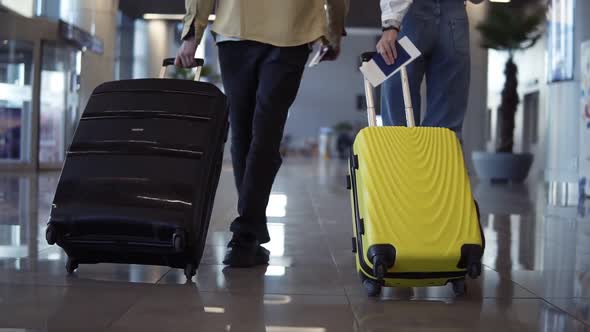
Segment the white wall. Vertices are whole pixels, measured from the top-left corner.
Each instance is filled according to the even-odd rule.
[[[14,11],[23,16],[32,17],[34,12],[34,0],[0,0],[0,4]]]
[[[471,160],[471,152],[485,149],[485,132],[487,105],[487,89],[488,83],[487,79],[488,67],[488,52],[480,47],[481,41],[480,33],[475,28],[480,21],[484,19],[487,8],[486,4],[474,5],[468,1],[467,8],[469,17],[470,35],[471,73],[468,107],[463,127],[463,148],[467,166],[473,173],[473,168]]]
[[[337,62],[324,62],[313,68],[306,69],[296,101],[291,109],[284,134],[293,136],[293,145],[301,145],[306,138],[317,139],[320,127],[331,127],[342,121],[347,121],[353,124],[366,125],[366,117],[364,109],[360,111],[356,109],[356,101],[357,95],[364,95],[363,80],[361,73],[358,69],[360,54],[375,49],[375,38],[381,30],[365,30],[349,29],[347,37],[343,39],[342,52]]]
[[[134,50],[134,61],[133,78],[154,78],[158,76],[161,69],[162,59],[175,56],[177,49],[175,38],[174,30],[176,22],[172,21],[156,20],[135,20]]]
[[[115,56],[116,45],[118,0],[60,0],[60,18],[65,21],[75,25],[95,35],[103,41],[104,45],[104,53],[100,55],[89,52],[84,53],[82,61],[80,104],[84,108],[90,96],[95,87],[106,81],[110,81],[114,79],[115,73]]]
[[[576,0],[574,35],[575,60],[574,81],[553,83],[549,85],[548,104],[548,147],[546,181],[550,183],[568,183],[577,189],[579,154],[579,126],[580,88],[580,78],[581,74],[580,59],[580,48],[581,42],[590,38],[590,23],[587,18],[590,11],[590,1],[584,0]]]

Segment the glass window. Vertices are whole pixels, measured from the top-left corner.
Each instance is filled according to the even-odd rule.
[[[561,81],[574,79],[574,55],[575,51],[574,44],[574,36],[575,0],[551,0],[548,29],[548,52],[547,50],[548,62],[547,60],[549,82]]]
[[[78,95],[77,72],[77,51],[65,46],[45,43],[43,47],[43,57],[41,75],[41,92],[39,146],[39,161],[42,166],[47,164],[60,166],[64,161],[66,148],[70,141],[74,130],[77,110]]]
[[[26,162],[30,160],[30,141],[32,105],[32,98],[33,54],[34,44],[30,42],[7,40],[0,40],[0,163],[13,163]]]

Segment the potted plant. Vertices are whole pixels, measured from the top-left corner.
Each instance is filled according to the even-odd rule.
[[[472,158],[477,174],[481,178],[504,181],[521,182],[525,180],[532,164],[533,158],[532,154],[526,153],[517,154],[513,152],[514,140],[515,118],[520,99],[518,92],[518,68],[514,60],[514,53],[533,47],[544,32],[542,27],[546,20],[547,4],[545,0],[520,0],[507,3],[490,3],[486,18],[477,27],[481,34],[483,48],[506,51],[509,56],[504,68],[505,81],[501,96],[501,103],[498,109],[500,133],[495,153],[477,151],[473,153]]]

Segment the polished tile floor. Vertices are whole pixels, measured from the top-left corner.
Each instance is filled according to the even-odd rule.
[[[481,205],[483,226],[487,240],[484,274],[481,278],[468,283],[468,296],[455,299],[450,287],[419,289],[387,289],[379,300],[366,297],[356,274],[350,246],[351,225],[348,193],[344,185],[345,166],[340,162],[316,162],[290,159],[285,164],[277,180],[269,207],[272,258],[269,266],[246,270],[225,268],[221,262],[229,236],[227,223],[233,218],[236,201],[230,169],[226,166],[222,175],[205,254],[194,283],[186,284],[182,271],[163,267],[107,264],[82,265],[73,276],[67,276],[64,269],[65,255],[59,248],[47,246],[44,237],[44,230],[58,174],[24,175],[0,175],[0,331],[210,331],[295,332],[406,331],[590,331],[590,204],[574,207],[560,207],[547,204],[547,194],[543,185],[534,183],[519,186],[474,184],[474,192]]]

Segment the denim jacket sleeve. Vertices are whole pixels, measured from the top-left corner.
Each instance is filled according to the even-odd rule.
[[[326,0],[326,6],[328,18],[328,36],[326,36],[330,44],[335,46],[339,46],[343,34],[345,30],[345,19],[348,13],[349,7],[349,0]]]
[[[209,16],[213,11],[215,0],[185,0],[186,14],[183,20],[184,26],[181,38],[183,39],[192,31],[194,31],[195,37],[198,43],[199,43],[208,24]]]
[[[385,27],[393,26],[399,28],[404,18],[414,0],[380,0],[380,4],[382,15],[382,26]]]

